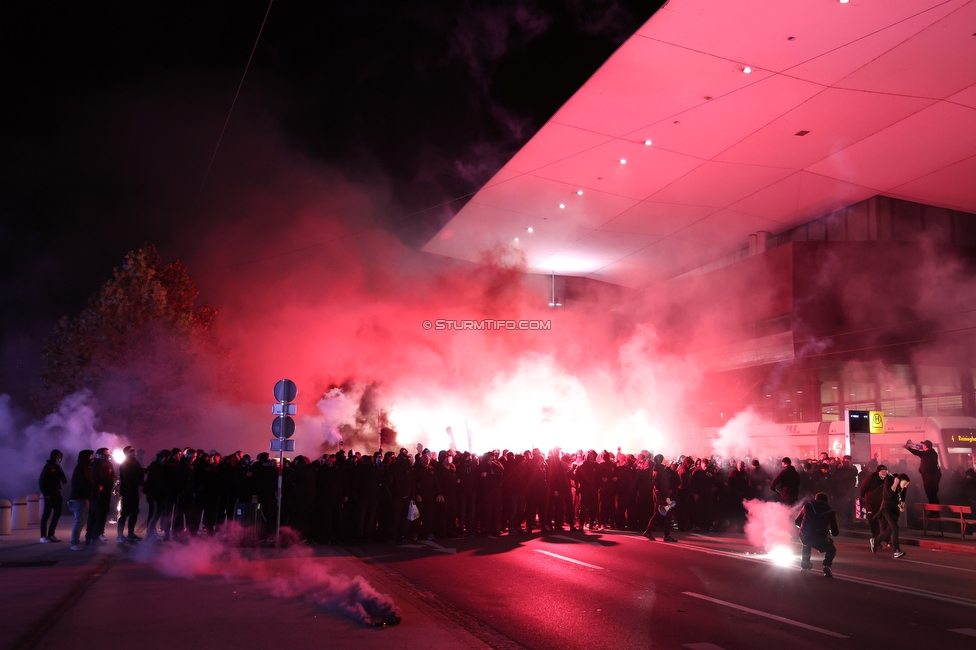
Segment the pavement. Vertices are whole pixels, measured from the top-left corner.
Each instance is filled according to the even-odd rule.
[[[0,539],[0,648],[23,650],[38,648],[96,648],[115,638],[137,638],[144,647],[170,648],[176,635],[184,648],[318,648],[325,642],[334,647],[379,648],[461,648],[512,647],[511,642],[466,613],[413,584],[389,568],[357,555],[358,549],[339,546],[301,547],[301,551],[264,549],[242,556],[221,546],[140,543],[117,545],[112,536],[106,545],[75,551],[69,550],[70,516],[61,518],[57,534],[64,542],[40,544],[37,523]],[[976,554],[976,538],[971,534],[964,540],[947,531],[943,538],[937,529],[924,536],[920,530],[902,530],[901,544],[954,553]],[[388,595],[402,618],[399,624],[379,628],[363,622],[362,607]],[[867,528],[842,532],[843,537],[868,540]]]
[[[146,648],[171,648],[176,638],[181,648],[287,648],[291,650],[327,646],[385,650],[392,648],[485,648],[489,646],[445,607],[432,606],[428,597],[390,571],[373,565],[340,546],[297,547],[289,550],[256,549],[245,555],[201,544],[116,544],[113,534],[109,543],[79,551],[69,550],[70,516],[61,518],[56,535],[62,542],[40,544],[38,524],[0,538],[0,649],[98,648],[122,638]],[[402,620],[398,624],[378,627],[363,622],[362,611],[385,597],[391,598]]]

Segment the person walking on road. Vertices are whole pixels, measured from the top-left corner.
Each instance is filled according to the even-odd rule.
[[[891,483],[887,480],[889,471],[885,465],[879,465],[876,471],[868,475],[860,486],[860,496],[865,508],[872,535],[875,539],[881,535],[881,517],[880,513],[882,504],[884,488]]]
[[[896,475],[890,487],[884,490],[881,514],[888,528],[878,537],[870,538],[869,545],[873,553],[877,553],[877,547],[890,538],[892,543],[894,552],[893,557],[897,559],[902,557],[906,554],[900,549],[899,540],[899,529],[898,522],[901,514],[905,509],[905,499],[910,479],[907,474]]]
[[[800,568],[805,571],[812,568],[811,558],[811,549],[815,549],[825,554],[822,564],[824,577],[832,578],[831,564],[836,554],[836,548],[831,537],[839,535],[836,513],[830,508],[828,494],[821,492],[803,506],[794,523],[799,529],[799,534],[802,547]]]

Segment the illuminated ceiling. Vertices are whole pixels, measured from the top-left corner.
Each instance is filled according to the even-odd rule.
[[[671,0],[629,39],[423,249],[430,252],[477,262],[484,251],[503,244],[523,251],[530,271],[584,276],[632,287],[643,286],[697,267],[742,248],[756,231],[777,233],[821,215],[878,194],[976,213],[976,0]]]

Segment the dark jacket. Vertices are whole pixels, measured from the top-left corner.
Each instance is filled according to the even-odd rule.
[[[819,549],[826,544],[828,535],[839,536],[836,514],[825,501],[812,500],[804,505],[794,522],[799,529],[800,540],[805,545]]]
[[[770,485],[771,490],[778,490],[784,502],[788,504],[794,503],[798,497],[800,481],[798,471],[791,465],[787,465],[775,478]]]
[[[41,494],[46,497],[62,494],[62,486],[67,483],[67,479],[61,465],[53,460],[48,460],[42,469],[39,479],[39,489]]]
[[[77,465],[72,473],[70,499],[78,501],[93,499],[96,493],[96,486],[94,476],[90,467],[93,451],[88,450],[79,452]]]
[[[885,482],[880,476],[877,471],[869,475],[860,486],[860,495],[864,503],[867,510],[872,513],[876,513],[880,510],[882,502],[882,498]]]

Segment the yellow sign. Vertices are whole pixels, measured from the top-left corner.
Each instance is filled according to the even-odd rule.
[[[884,415],[883,411],[869,411],[869,420],[870,432],[871,434],[884,433]]]

